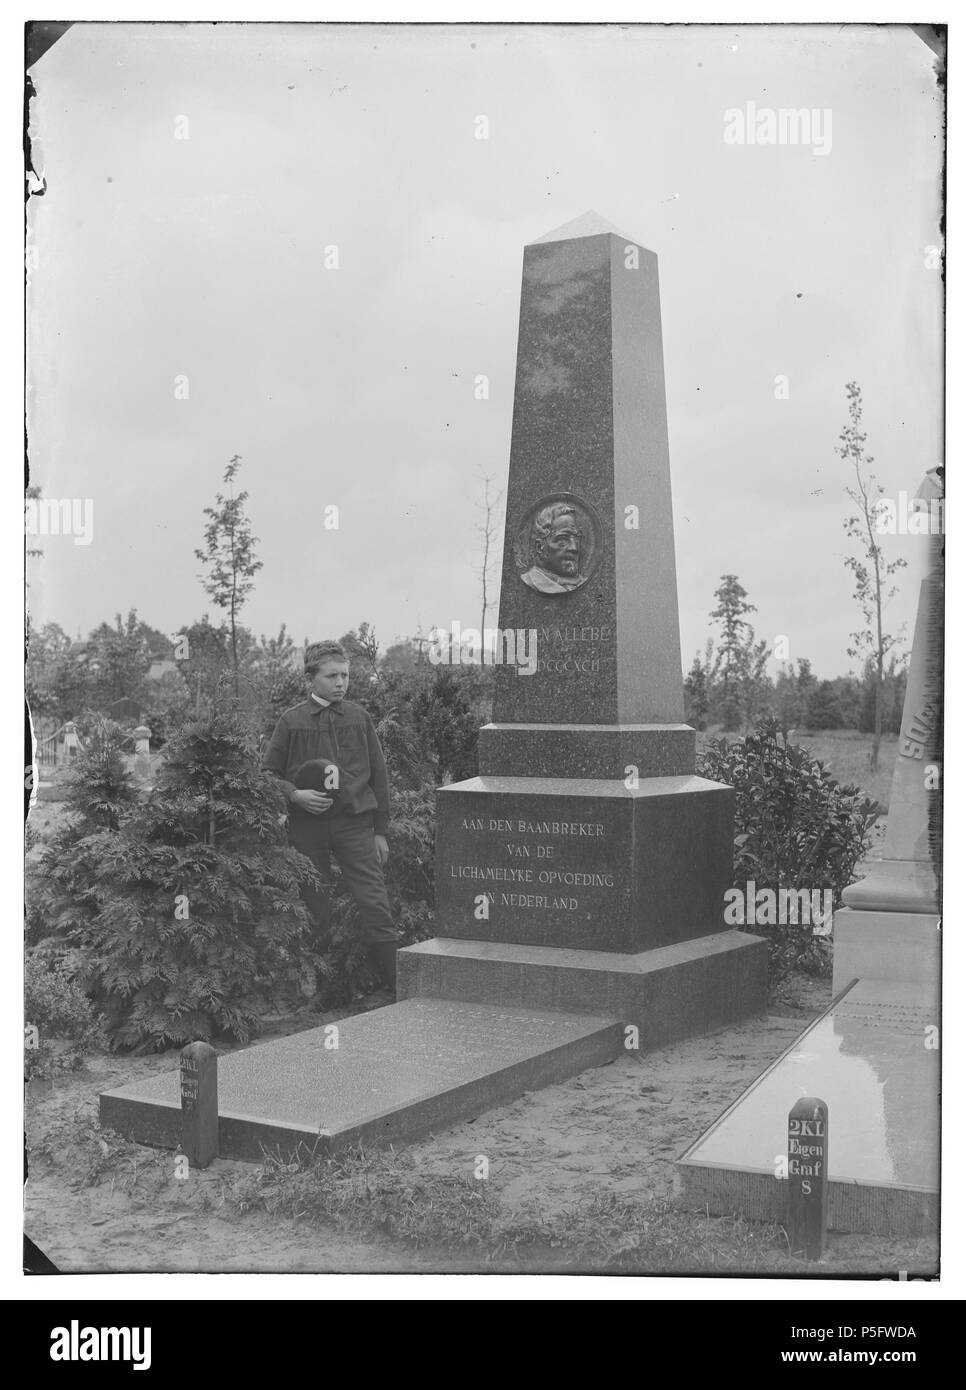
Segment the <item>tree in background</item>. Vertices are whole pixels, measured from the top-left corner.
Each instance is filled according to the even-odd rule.
[[[263,567],[261,561],[255,559],[256,538],[252,535],[250,522],[245,514],[244,505],[248,497],[247,490],[234,495],[234,481],[240,465],[240,456],[234,455],[225,469],[224,481],[228,486],[228,495],[216,494],[216,507],[204,509],[209,520],[204,533],[204,549],[196,550],[195,554],[207,571],[202,580],[205,589],[215,606],[228,611],[230,641],[235,699],[239,698],[239,656],[237,616],[253,587],[255,573]]]
[[[710,614],[710,621],[719,623],[720,629],[712,676],[715,684],[722,725],[725,732],[733,732],[740,728],[744,719],[753,714],[760,701],[767,655],[767,643],[755,643],[754,629],[745,615],[757,611],[756,606],[747,601],[747,593],[734,574],[722,575],[716,594],[717,605]]]
[[[379,643],[373,627],[367,622],[362,622],[356,630],[350,630],[338,639],[347,653],[351,663],[355,663],[357,667],[357,677],[371,683],[371,677],[378,677],[379,663]]]
[[[103,622],[91,632],[87,645],[87,667],[91,677],[89,696],[90,703],[103,708],[108,704],[121,698],[140,699],[144,692],[144,682],[152,660],[151,648],[145,624],[138,619],[136,610],[132,609],[123,621],[120,613],[115,615],[114,627]]]
[[[246,665],[246,671],[254,697],[254,703],[258,718],[258,732],[269,736],[282,712],[305,698],[305,684],[302,650],[296,646],[283,622],[275,638],[260,637],[257,644],[252,645]]]
[[[790,732],[807,726],[807,712],[811,695],[817,684],[808,658],[797,658],[797,671],[794,663],[789,662],[782,665],[777,674],[774,683],[773,712],[783,735],[787,737]]]
[[[862,430],[863,404],[861,390],[855,381],[846,384],[849,419],[840,434],[839,455],[853,466],[856,485],[844,489],[859,511],[845,518],[843,525],[847,535],[859,546],[860,554],[846,556],[844,562],[853,577],[853,595],[861,611],[866,627],[851,634],[850,658],[871,662],[874,706],[870,768],[874,772],[878,770],[885,692],[885,658],[899,638],[884,630],[883,608],[896,591],[894,586],[887,589],[889,578],[907,563],[902,557],[887,562],[880,542],[876,522],[883,489],[870,469],[874,459],[865,449],[867,436]]]
[[[422,664],[428,664],[425,649],[429,641],[418,631],[416,637],[400,639],[388,647],[383,655],[382,664],[384,670],[392,670],[400,672],[412,672]]]
[[[497,510],[502,499],[502,493],[497,493],[495,497],[491,497],[490,487],[493,480],[491,475],[483,475],[483,502],[477,505],[483,516],[477,528],[482,538],[482,557],[480,566],[477,572],[481,583],[481,635],[486,627],[488,610],[493,605],[490,595],[493,583],[493,572],[497,558],[496,549],[498,539]]]
[[[699,653],[695,653],[694,660],[684,683],[687,722],[698,731],[706,730],[710,706],[710,694],[713,675],[713,641],[709,639],[706,648],[705,657],[703,662]]]
[[[905,658],[892,649],[883,674],[881,697],[881,731],[885,734],[898,734],[900,730],[906,683]],[[861,680],[858,684],[858,710],[856,725],[862,733],[875,733],[877,674],[875,658],[871,655],[866,658]]]
[[[86,684],[83,670],[71,656],[72,640],[58,624],[48,622],[40,629],[32,629],[29,633],[25,678],[27,699],[33,718],[49,718],[59,723],[64,716],[65,710],[75,711],[83,707],[85,702]]]
[[[751,640],[746,651],[746,668],[741,681],[743,725],[748,726],[753,724],[760,714],[768,710],[773,700],[774,692],[773,684],[767,674],[767,662],[770,654],[767,641],[756,642]]]
[[[178,666],[188,686],[195,713],[199,717],[204,709],[212,710],[219,704],[219,692],[228,684],[234,685],[230,629],[223,623],[215,627],[206,615],[200,620],[179,628],[180,645],[185,655],[178,660]],[[249,649],[252,639],[247,629],[238,624],[235,636],[235,649],[240,658]]]
[[[805,711],[805,721],[810,731],[821,731],[846,727],[841,703],[834,682],[823,679],[811,691]]]

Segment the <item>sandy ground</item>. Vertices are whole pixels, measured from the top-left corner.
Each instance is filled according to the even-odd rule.
[[[640,1057],[631,1055],[521,1099],[409,1148],[421,1171],[470,1174],[481,1155],[488,1159],[490,1190],[508,1210],[525,1208],[550,1219],[604,1192],[649,1202],[673,1196],[674,1161],[792,1040],[829,999],[829,982],[797,979],[786,1003],[768,1016]],[[171,1069],[176,1055],[148,1058],[95,1058],[87,1071],[49,1087],[31,1085],[27,1103],[29,1174],[25,1205],[25,1231],[62,1271],[464,1272],[472,1269],[520,1268],[376,1237],[365,1239],[257,1211],[242,1216],[220,1203],[225,1182],[251,1166],[220,1159],[182,1183],[173,1178],[173,1155],[140,1147],[125,1163],[144,1172],[131,1195],[122,1192],[109,1171],[93,1186],[64,1150],[58,1126],[80,1113],[96,1116],[96,1093],[140,1075]],[[823,1265],[808,1267],[815,1274],[932,1272],[936,1256],[929,1242],[905,1242],[832,1234]],[[203,1184],[213,1209],[200,1211],[191,1184]],[[323,1021],[315,1014],[278,1027],[279,1032]],[[775,1249],[774,1273],[788,1272],[788,1258]]]

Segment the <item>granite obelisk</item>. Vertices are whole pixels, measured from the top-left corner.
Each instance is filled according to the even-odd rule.
[[[400,991],[540,1006],[606,1010],[647,1028],[648,1042],[664,1041],[752,1012],[765,1003],[766,947],[755,937],[726,930],[723,905],[732,870],[733,791],[694,775],[694,731],[684,722],[657,255],[589,213],[524,249],[493,721],[480,732],[479,777],[439,789],[437,796],[437,939],[400,952]],[[504,658],[525,633],[529,668]]]

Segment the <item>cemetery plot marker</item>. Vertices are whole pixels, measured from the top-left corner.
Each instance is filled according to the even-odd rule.
[[[191,1167],[205,1168],[218,1154],[218,1113],[217,1054],[211,1046],[203,1042],[195,1042],[185,1047],[181,1054],[180,1088],[182,1119],[182,1150],[187,1157]]]
[[[828,1222],[828,1107],[822,1100],[804,1096],[792,1107],[788,1117],[788,1180],[789,1238],[793,1255],[802,1255],[811,1261],[823,1256]]]

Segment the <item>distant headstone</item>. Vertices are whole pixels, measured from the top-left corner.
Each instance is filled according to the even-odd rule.
[[[63,732],[63,747],[65,760],[69,762],[75,758],[80,751],[81,746],[76,724],[72,721],[66,721]]]
[[[128,719],[139,720],[141,712],[139,703],[131,698],[124,697],[113,702],[108,708],[108,713],[112,719],[119,722]]]
[[[828,1218],[828,1107],[822,1100],[812,1097],[803,1097],[792,1107],[788,1117],[788,1231],[792,1254],[811,1260],[821,1259],[824,1250]]]
[[[150,751],[150,744],[151,730],[145,725],[140,725],[132,731],[135,742],[135,755],[134,768],[135,776],[141,780],[149,780],[152,774]]]
[[[182,1150],[187,1157],[191,1167],[204,1168],[218,1155],[218,1113],[217,1054],[211,1046],[203,1042],[195,1042],[185,1047],[181,1054],[180,1088],[182,1117]]]

